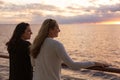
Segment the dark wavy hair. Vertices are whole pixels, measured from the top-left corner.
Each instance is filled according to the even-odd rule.
[[[15,46],[17,42],[21,39],[21,37],[24,33],[26,29],[29,25],[28,23],[22,22],[18,24],[15,29],[11,38],[10,39],[6,44],[6,45],[8,48],[7,49],[11,48],[11,46]]]

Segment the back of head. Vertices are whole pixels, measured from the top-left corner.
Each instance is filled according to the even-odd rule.
[[[29,24],[24,22],[22,22],[18,24],[15,29],[12,36],[8,42],[5,44],[9,47],[7,48],[11,48],[11,46],[15,47],[17,42],[21,39],[22,33],[23,35],[26,29],[28,25],[29,27]]]
[[[54,29],[55,26],[57,22],[53,19],[46,19],[42,24],[42,25],[35,39],[34,40],[32,45],[31,46],[31,54],[33,58],[36,58],[40,51],[42,45],[44,41],[48,36],[49,32],[49,29]]]

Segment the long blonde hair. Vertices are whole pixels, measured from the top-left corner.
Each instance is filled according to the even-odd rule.
[[[41,47],[43,43],[46,38],[47,36],[48,38],[49,31],[50,29],[54,29],[55,25],[56,27],[57,22],[55,20],[51,19],[46,19],[42,24],[42,25],[37,35],[34,40],[32,45],[31,46],[30,53],[31,51],[31,56],[34,58],[36,58],[38,55],[40,51]]]

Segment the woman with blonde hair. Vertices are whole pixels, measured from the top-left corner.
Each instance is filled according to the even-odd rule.
[[[63,45],[58,41],[54,40],[55,37],[58,37],[58,34],[60,31],[59,27],[57,23],[54,19],[46,19],[42,24],[42,25],[31,47],[31,54],[32,56],[35,60],[35,70],[33,76],[33,80],[60,80],[61,63],[63,62],[68,66],[73,69],[78,69],[78,70],[82,68],[86,68],[94,66],[103,66],[103,67],[107,65],[101,63],[95,62],[74,62],[68,55]]]

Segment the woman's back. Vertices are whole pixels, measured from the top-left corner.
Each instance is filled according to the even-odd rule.
[[[41,48],[40,53],[35,60],[35,69],[34,76],[34,80],[59,80],[60,78],[59,74],[60,72],[61,67],[60,64],[61,66],[61,61],[59,57],[56,53],[56,51],[55,47],[56,49],[55,45],[59,43],[58,42],[50,38],[46,38]]]
[[[14,45],[12,49],[12,47],[7,51],[9,51],[10,59],[10,80],[27,80],[25,79],[30,80],[32,79],[32,68],[29,55],[29,49],[30,43],[21,39],[21,41],[20,39],[15,47]]]

